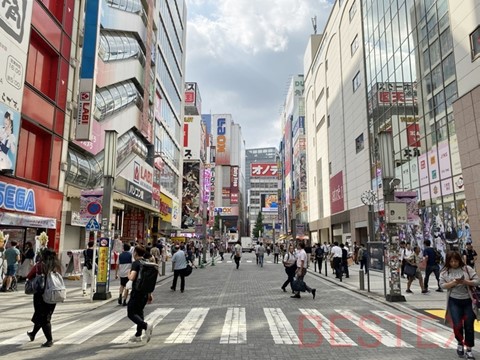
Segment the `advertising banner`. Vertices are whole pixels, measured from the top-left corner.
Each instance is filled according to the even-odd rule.
[[[261,194],[261,206],[262,212],[270,212],[270,213],[274,212],[278,212],[278,194],[276,193],[274,194]]]
[[[183,182],[182,205],[182,219],[181,228],[189,228],[193,229],[197,221],[202,221],[200,210],[200,162],[184,162],[183,167]]]
[[[201,141],[202,139],[201,132],[202,134],[201,116],[184,116],[184,160],[200,160],[200,157],[202,145]]]
[[[278,173],[278,167],[276,163],[251,163],[250,166],[250,173],[251,177],[257,178],[260,177],[276,177]]]
[[[171,223],[172,219],[172,211],[173,203],[171,198],[167,196],[162,193],[160,193],[160,216],[161,220],[167,222]]]
[[[209,199],[210,201],[211,181],[211,170],[210,168],[206,168],[204,171],[203,191],[203,203],[208,203]]]
[[[239,184],[239,167],[237,166],[232,166],[230,169],[230,203],[233,204],[238,204]]]
[[[216,165],[229,165],[230,163],[231,132],[231,115],[213,115],[212,118],[215,138],[216,152]]]
[[[33,1],[27,0],[16,0],[15,2],[9,1],[0,1],[0,51],[2,54],[0,57],[0,170],[15,170],[17,155],[17,144],[19,133],[22,104],[27,63],[27,55],[30,37],[32,9]]]
[[[344,211],[344,202],[343,179],[343,174],[341,170],[339,173],[338,173],[330,179],[330,201],[332,215],[333,214]]]
[[[144,160],[137,156],[133,161],[129,163],[127,167],[121,171],[120,176],[128,180],[138,187],[150,193],[150,197],[153,190],[153,168],[148,164]]]
[[[108,263],[109,265],[110,247],[109,245],[111,241],[107,238],[103,237],[97,240],[98,252],[98,260],[97,283],[97,289],[100,285],[102,287],[108,286],[109,270]]]
[[[284,133],[285,141],[285,167],[284,165],[285,172],[285,176],[287,176],[290,174],[292,167],[292,150],[291,121],[291,117],[289,117],[286,122],[285,129],[285,135]]]
[[[172,201],[172,219],[171,223],[173,228],[180,228],[181,226],[181,216],[180,205],[177,201],[173,200]]]
[[[440,178],[443,179],[450,178],[452,175],[452,171],[450,159],[450,154],[448,141],[445,141],[438,144],[439,167],[440,169]]]
[[[239,211],[238,206],[234,206],[236,207],[216,207],[214,208],[214,212],[215,214],[219,214],[221,216],[237,216],[239,215]]]

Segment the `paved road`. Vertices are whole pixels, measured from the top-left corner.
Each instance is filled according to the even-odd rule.
[[[307,275],[305,279],[310,286],[318,289],[315,301],[310,294],[303,294],[301,299],[291,299],[289,293],[282,292],[280,287],[285,277],[282,264],[272,264],[273,257],[268,257],[264,267],[260,268],[255,264],[254,255],[245,253],[240,269],[236,270],[229,257],[215,266],[196,270],[187,280],[186,293],[170,292],[170,282],[160,283],[156,290],[154,303],[146,307],[146,316],[155,326],[151,342],[141,347],[129,345],[127,340],[134,332],[132,324],[126,317],[126,309],[112,301],[89,311],[83,309],[62,318],[54,323],[54,347],[46,349],[38,348],[44,340],[40,332],[36,341],[29,343],[25,333],[30,325],[27,318],[22,318],[14,329],[0,333],[0,354],[9,354],[9,358],[22,359],[37,359],[45,356],[51,359],[131,359],[137,357],[156,359],[340,359],[449,359],[456,358],[453,339],[449,329],[415,311],[405,313],[380,302],[373,300],[319,277]]]

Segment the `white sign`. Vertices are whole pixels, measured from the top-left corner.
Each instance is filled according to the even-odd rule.
[[[142,189],[147,191],[152,194],[153,190],[153,168],[149,165],[142,159],[140,157],[136,156],[134,160],[128,164],[128,165],[120,174],[120,176],[126,179]]]

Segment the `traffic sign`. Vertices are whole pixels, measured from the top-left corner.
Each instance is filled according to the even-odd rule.
[[[95,218],[96,217],[92,217],[89,221],[86,226],[86,231],[100,231],[100,226],[98,222]]]
[[[96,201],[93,201],[87,204],[87,212],[91,215],[98,215],[102,210],[102,206],[100,202]]]

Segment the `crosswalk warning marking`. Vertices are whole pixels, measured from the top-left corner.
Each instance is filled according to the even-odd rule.
[[[184,319],[177,327],[174,331],[165,341],[165,343],[191,343],[199,330],[207,315],[209,308],[192,308]]]
[[[264,308],[264,312],[275,344],[301,344],[300,340],[296,334],[293,328],[281,309],[279,308]]]
[[[117,322],[122,319],[126,317],[126,313],[125,309],[121,309],[106,316],[86,326],[80,330],[55,343],[60,344],[81,344],[96,335],[103,331]]]
[[[153,328],[165,318],[174,308],[157,308],[145,318],[145,322],[149,325],[153,326]],[[118,344],[123,344],[128,343],[129,339],[133,336],[137,326],[136,324],[111,341],[111,343]]]
[[[22,332],[22,333],[11,338],[7,339],[0,343],[0,345],[16,345],[23,344],[29,341],[30,341],[26,333],[27,332]],[[69,322],[60,324],[56,324],[52,326],[52,332],[55,334],[61,329],[70,325],[76,322],[78,320],[74,320]]]
[[[400,338],[392,334],[386,330],[378,326],[373,320],[373,316],[363,316],[361,317],[352,311],[346,310],[334,310],[337,312],[348,320],[353,323],[368,334],[375,338],[377,340],[373,343],[369,342],[361,337],[360,336],[358,340],[361,346],[367,347],[373,347],[378,346],[378,343],[381,343],[388,347],[401,347],[412,348],[413,346],[400,339]]]
[[[435,344],[439,347],[447,349],[451,349],[456,348],[456,342],[453,333],[449,338],[442,336],[435,332],[434,332],[432,328],[426,328],[419,325],[421,320],[417,318],[416,323],[405,319],[405,315],[395,315],[387,311],[371,311],[375,314],[383,319],[393,323],[412,333],[417,336],[420,341],[426,340]]]
[[[229,307],[227,311],[221,337],[220,340],[220,344],[241,344],[246,343],[247,339],[246,322],[246,313],[244,307],[239,308],[237,307]]]
[[[333,346],[357,346],[357,344],[351,339],[340,329],[333,322],[323,315],[316,309],[300,309],[305,319],[309,320],[326,340]]]
[[[250,260],[246,260],[246,263],[252,263],[254,261]]]

